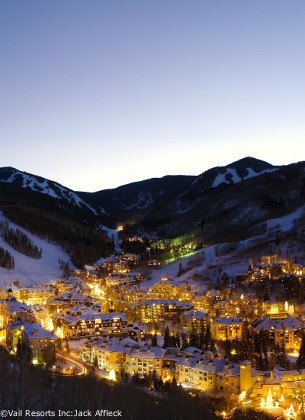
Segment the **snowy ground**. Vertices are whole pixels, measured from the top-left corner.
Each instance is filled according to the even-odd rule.
[[[147,279],[146,279],[140,284],[145,287],[152,287],[155,283],[160,281],[163,277],[167,277],[180,283],[187,281],[192,287],[192,290],[198,293],[201,293],[208,288],[208,283],[213,282],[214,279],[211,273],[218,272],[218,266],[220,265],[225,272],[230,276],[235,276],[237,272],[241,271],[247,268],[247,261],[240,263],[226,263],[222,257],[216,259],[215,252],[215,245],[208,247],[201,250],[196,253],[180,259],[173,263],[152,270]],[[178,277],[177,276],[180,263],[185,273]],[[196,277],[201,278],[196,282]],[[207,279],[207,281],[203,281],[203,277]]]
[[[7,249],[14,258],[15,262],[15,270],[7,270],[0,267],[0,286],[8,285],[15,281],[19,281],[21,285],[28,286],[39,284],[46,284],[62,276],[62,269],[59,267],[58,258],[65,262],[69,262],[70,267],[73,268],[69,255],[62,250],[61,248],[35,236],[24,229],[18,226],[13,223],[9,222],[11,228],[20,230],[27,234],[28,236],[37,247],[42,249],[42,259],[33,259],[22,254],[12,248],[0,237],[0,246],[5,249]],[[2,213],[0,213],[0,221],[4,221],[5,219]]]
[[[295,220],[301,217],[304,213],[304,207],[301,207],[295,211],[285,216],[278,218],[274,219],[270,219],[267,223],[268,230],[277,227],[279,230],[284,231],[289,231],[293,226]]]
[[[106,235],[110,238],[109,239],[113,240],[115,248],[115,252],[121,252],[121,250],[118,237],[118,231],[114,229],[111,229],[105,226],[102,225],[100,226],[101,230],[102,230],[108,234]]]

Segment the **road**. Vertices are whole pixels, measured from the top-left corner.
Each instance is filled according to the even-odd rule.
[[[57,358],[65,360],[68,363],[75,366],[77,369],[77,373],[74,375],[86,375],[91,368],[92,370],[92,366],[78,359],[77,359],[69,354],[61,353],[58,352],[57,354]]]

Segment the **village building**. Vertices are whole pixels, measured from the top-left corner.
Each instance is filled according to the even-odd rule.
[[[240,369],[240,365],[225,360],[221,360],[215,357],[213,359],[207,358],[203,356],[185,356],[184,359],[178,362],[175,367],[176,371],[176,377],[177,383],[181,384],[182,386],[204,390],[231,392],[231,393],[238,394],[240,390],[240,377],[239,373]]]
[[[55,360],[55,346],[58,339],[56,335],[49,331],[43,328],[40,323],[32,323],[26,322],[21,329],[21,340],[24,345],[29,347],[31,351],[32,359],[32,363],[53,363]]]
[[[143,323],[156,322],[162,322],[168,320],[172,320],[178,323],[180,319],[181,314],[186,311],[193,309],[191,302],[184,301],[180,301],[176,299],[145,299],[140,302],[135,304],[134,303],[135,312],[137,320]]]
[[[1,302],[0,307],[0,315],[2,315],[2,319],[3,329],[8,324],[14,321],[19,321],[23,323],[27,322],[35,322],[36,318],[32,307],[15,299],[15,298],[11,296]]]
[[[127,335],[127,322],[124,314],[120,313],[111,313],[101,314],[100,312],[89,311],[78,314],[56,314],[52,316],[55,332],[58,328],[61,330],[64,337],[70,339],[76,339],[93,336],[114,335]]]
[[[158,377],[162,375],[162,368],[163,358],[165,354],[165,349],[158,347],[144,347],[142,348],[133,348],[127,356],[126,354],[126,360],[125,367],[127,374],[132,375],[139,374],[140,376],[147,375],[155,371]]]
[[[54,297],[48,299],[45,306],[48,310],[50,314],[53,314],[65,312],[66,309],[72,307],[76,305],[84,305],[89,306],[94,303],[94,298],[88,295],[83,293],[82,289],[76,289],[74,290],[68,290]]]
[[[188,285],[185,283],[179,283],[172,280],[170,280],[166,277],[164,277],[152,287],[152,291],[158,299],[172,299],[177,297],[182,293],[188,289]]]
[[[201,311],[197,310],[193,310],[184,312],[181,316],[181,326],[184,331],[191,333],[191,332],[195,332],[199,334],[207,328],[207,324],[209,323],[209,314],[206,312]]]
[[[305,325],[302,321],[286,312],[280,312],[282,313],[267,314],[262,318],[253,322],[252,327],[256,333],[256,334],[263,333],[267,334],[269,340],[276,345],[283,346],[288,350],[298,349],[300,344],[300,337],[303,330],[305,330]]]
[[[244,322],[240,317],[224,316],[226,317],[221,317],[215,318],[212,322],[212,335],[213,339],[222,341],[227,340],[241,339],[243,330]]]
[[[33,364],[53,362],[55,359],[55,345],[58,338],[51,332],[43,328],[39,322],[23,322],[19,320],[16,320],[6,325],[6,342],[7,346],[13,354],[18,354],[21,345],[23,349],[23,354],[19,355],[20,357],[24,357],[26,351]]]
[[[130,353],[132,349],[135,344],[135,342],[129,338],[105,337],[103,338],[95,338],[88,340],[85,344],[81,346],[81,359],[85,361],[96,365],[100,369],[104,370],[109,371],[113,370],[117,372],[124,366],[126,359],[126,355]]]

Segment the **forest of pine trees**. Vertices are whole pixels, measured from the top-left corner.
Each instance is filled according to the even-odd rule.
[[[25,233],[18,229],[13,229],[9,227],[8,221],[0,222],[0,233],[2,237],[5,241],[7,243],[13,248],[19,252],[29,257],[37,259],[41,258],[42,250],[37,247]]]
[[[192,331],[187,339],[187,334],[183,332],[179,334],[180,333],[171,334],[168,326],[165,327],[163,337],[164,341],[163,348],[172,347],[176,347],[182,350],[189,346],[196,347],[202,350],[209,350],[214,351],[215,347],[215,343],[211,336],[210,324],[209,323],[206,327],[202,326],[200,333]],[[154,337],[151,338],[154,340]]]
[[[15,262],[13,257],[8,251],[1,247],[0,248],[0,267],[5,268],[11,270],[15,269]]]
[[[113,242],[105,238],[104,234],[99,230],[93,229],[60,217],[51,214],[39,212],[18,207],[10,207],[10,211],[3,210],[4,215],[11,221],[17,224],[37,236],[54,243],[58,244],[70,255],[72,263],[77,267],[82,268],[86,264],[92,264],[102,257],[110,255],[113,251]]]

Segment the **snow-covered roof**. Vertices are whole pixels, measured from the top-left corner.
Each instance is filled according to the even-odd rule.
[[[126,354],[130,353],[132,349],[135,346],[136,342],[128,337],[127,338],[119,337],[121,338],[113,337],[106,337],[104,338],[100,338],[89,340],[81,347],[86,348],[92,348],[99,351],[104,352],[121,352]]]
[[[32,308],[28,305],[17,300],[13,299],[14,300],[8,300],[5,306],[4,310],[8,313],[12,314],[22,312],[20,313],[24,313],[25,312],[34,316],[34,314]]]
[[[87,313],[83,313],[76,315],[64,315],[59,313],[53,315],[53,318],[58,319],[62,319],[69,323],[70,324],[75,324],[79,321],[83,320],[88,321],[93,321],[97,319],[100,319],[104,321],[111,320],[115,318],[119,318],[123,321],[127,321],[124,313],[107,313],[102,314],[98,312],[94,313],[95,312],[89,312]]]
[[[206,312],[205,312],[198,310],[194,309],[196,310],[187,311],[182,314],[183,317],[191,317],[200,319],[201,318],[205,318],[209,316],[210,315]]]
[[[244,321],[240,318],[238,317],[227,316],[223,317],[219,317],[214,319],[213,322],[214,323],[229,325],[232,324],[242,324],[243,322]]]
[[[161,358],[163,357],[165,353],[165,349],[158,347],[150,347],[148,348],[144,347],[140,349],[133,348],[129,355],[134,358],[144,358],[148,359]]]
[[[184,308],[188,308],[192,307],[192,303],[187,301],[180,301],[177,299],[144,299],[139,302],[136,302],[136,305],[140,305],[142,304],[146,306],[163,305],[174,305],[178,307]]]
[[[27,335],[28,339],[38,338],[53,339],[57,339],[57,337],[51,332],[43,328],[40,323],[31,323],[27,322],[23,324],[23,326],[22,333]]]
[[[203,371],[201,372],[224,374],[232,376],[239,376],[240,372],[240,365],[226,360],[216,358],[212,359],[201,356],[191,356],[183,359],[177,362],[177,366],[191,368],[194,370]]]
[[[287,330],[305,329],[305,324],[300,320],[287,313],[281,313],[277,314],[269,314],[258,320],[253,323],[253,326],[256,331],[268,331],[271,329],[278,331]]]

